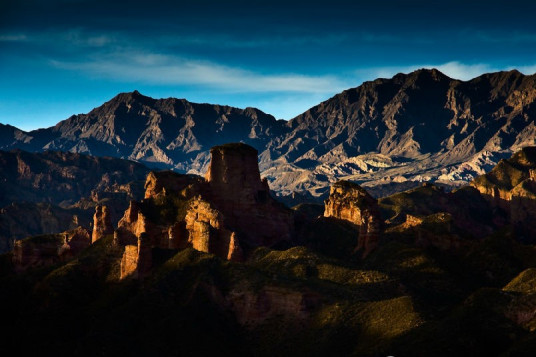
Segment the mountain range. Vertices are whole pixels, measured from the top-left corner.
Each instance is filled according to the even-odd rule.
[[[203,174],[207,169],[210,147],[230,142],[244,142],[259,150],[260,171],[277,195],[286,196],[297,193],[311,199],[327,197],[330,184],[341,178],[358,182],[378,196],[415,186],[420,182],[429,181],[454,186],[459,186],[488,171],[502,159],[523,147],[536,144],[536,75],[526,76],[516,70],[485,74],[469,81],[452,79],[435,69],[429,70],[422,69],[408,74],[398,74],[390,79],[377,79],[340,93],[288,121],[280,120],[255,108],[239,109],[227,106],[191,103],[184,99],[154,99],[136,92],[122,93],[87,114],[74,115],[52,127],[25,132],[9,125],[0,125],[0,150],[17,149],[35,152],[50,150],[123,158],[140,162],[152,167],[172,169],[182,173]]]

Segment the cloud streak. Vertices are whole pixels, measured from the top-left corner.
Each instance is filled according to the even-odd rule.
[[[230,92],[291,92],[314,93],[334,93],[348,87],[349,83],[333,76],[315,76],[292,73],[274,74],[266,74],[236,67],[227,66],[207,61],[184,58],[165,54],[130,52],[113,53],[86,61],[71,61],[51,60],[50,63],[57,68],[83,72],[93,75],[129,82],[140,82],[157,85],[185,85],[206,86],[220,89]]]

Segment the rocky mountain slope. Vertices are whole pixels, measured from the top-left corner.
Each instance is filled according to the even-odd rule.
[[[269,169],[266,165],[264,174],[271,178],[275,190],[306,190],[320,195],[335,177],[364,182],[366,186],[411,181],[437,181],[451,184],[464,183],[492,168],[500,159],[527,145],[534,145],[536,138],[536,76],[526,76],[516,71],[487,74],[466,82],[451,79],[437,70],[421,70],[408,74],[399,74],[391,79],[379,79],[345,91],[322,103],[288,122],[290,131],[272,142],[267,151],[276,163]]]
[[[240,109],[216,105],[190,103],[183,99],[153,99],[136,92],[121,94],[87,114],[76,115],[50,128],[37,130],[26,133],[9,126],[0,126],[0,149],[19,148],[31,151],[54,150],[69,151],[99,156],[106,155],[136,160],[152,166],[199,174],[206,173],[210,147],[230,142],[242,141],[256,148],[260,154],[261,176],[267,177],[272,188],[280,195],[289,195],[295,192],[314,197],[327,196],[330,184],[340,179],[357,181],[368,187],[377,187],[374,191],[377,196],[396,191],[399,185],[403,190],[423,181],[442,182],[450,186],[464,184],[489,170],[502,158],[525,146],[536,144],[536,75],[526,76],[517,71],[489,73],[468,81],[453,80],[436,70],[419,70],[409,74],[399,74],[390,79],[378,79],[341,93],[287,122],[279,120],[254,108]]]
[[[75,115],[50,128],[32,131],[28,133],[14,132],[14,128],[5,126],[1,129],[5,138],[0,144],[0,148],[8,148],[15,147],[30,151],[53,150],[77,152],[97,156],[109,156],[141,161],[154,167],[173,168],[183,172],[190,170],[201,170],[206,164],[209,157],[208,151],[211,147],[225,143],[242,141],[259,148],[263,148],[271,138],[280,136],[286,122],[280,121],[254,108],[239,109],[225,106],[191,103],[183,99],[168,98],[156,100],[134,91],[130,93],[122,93],[87,114]]]

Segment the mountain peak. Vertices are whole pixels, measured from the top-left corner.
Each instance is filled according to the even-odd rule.
[[[452,79],[437,69],[435,68],[428,69],[426,68],[422,68],[411,72],[408,76],[409,78],[424,79],[424,78],[431,79],[438,81],[448,79],[446,80],[450,80]]]
[[[142,101],[142,102],[149,101],[155,101],[155,99],[144,95],[139,92],[138,90],[135,90],[131,92],[124,92],[120,93],[113,98],[112,98],[111,102],[123,102]]]

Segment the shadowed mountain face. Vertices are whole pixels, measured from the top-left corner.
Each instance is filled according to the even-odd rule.
[[[280,194],[289,194],[295,191],[320,196],[327,194],[331,182],[342,179],[364,182],[366,187],[385,185],[392,192],[393,186],[400,185],[406,188],[414,181],[433,181],[463,184],[493,167],[500,160],[523,146],[536,144],[536,76],[526,76],[516,71],[486,74],[467,82],[452,79],[435,70],[420,70],[409,74],[399,74],[390,79],[378,79],[341,93],[287,122],[280,121],[254,108],[238,109],[225,106],[189,103],[185,100],[172,98],[156,100],[134,92],[121,94],[87,114],[74,116],[50,128],[25,133],[9,126],[0,127],[0,147],[39,151],[48,149],[86,153],[98,156],[106,155],[137,160],[153,166],[200,174],[206,171],[210,147],[228,142],[244,141],[259,150],[261,174],[268,178],[271,187]]]

